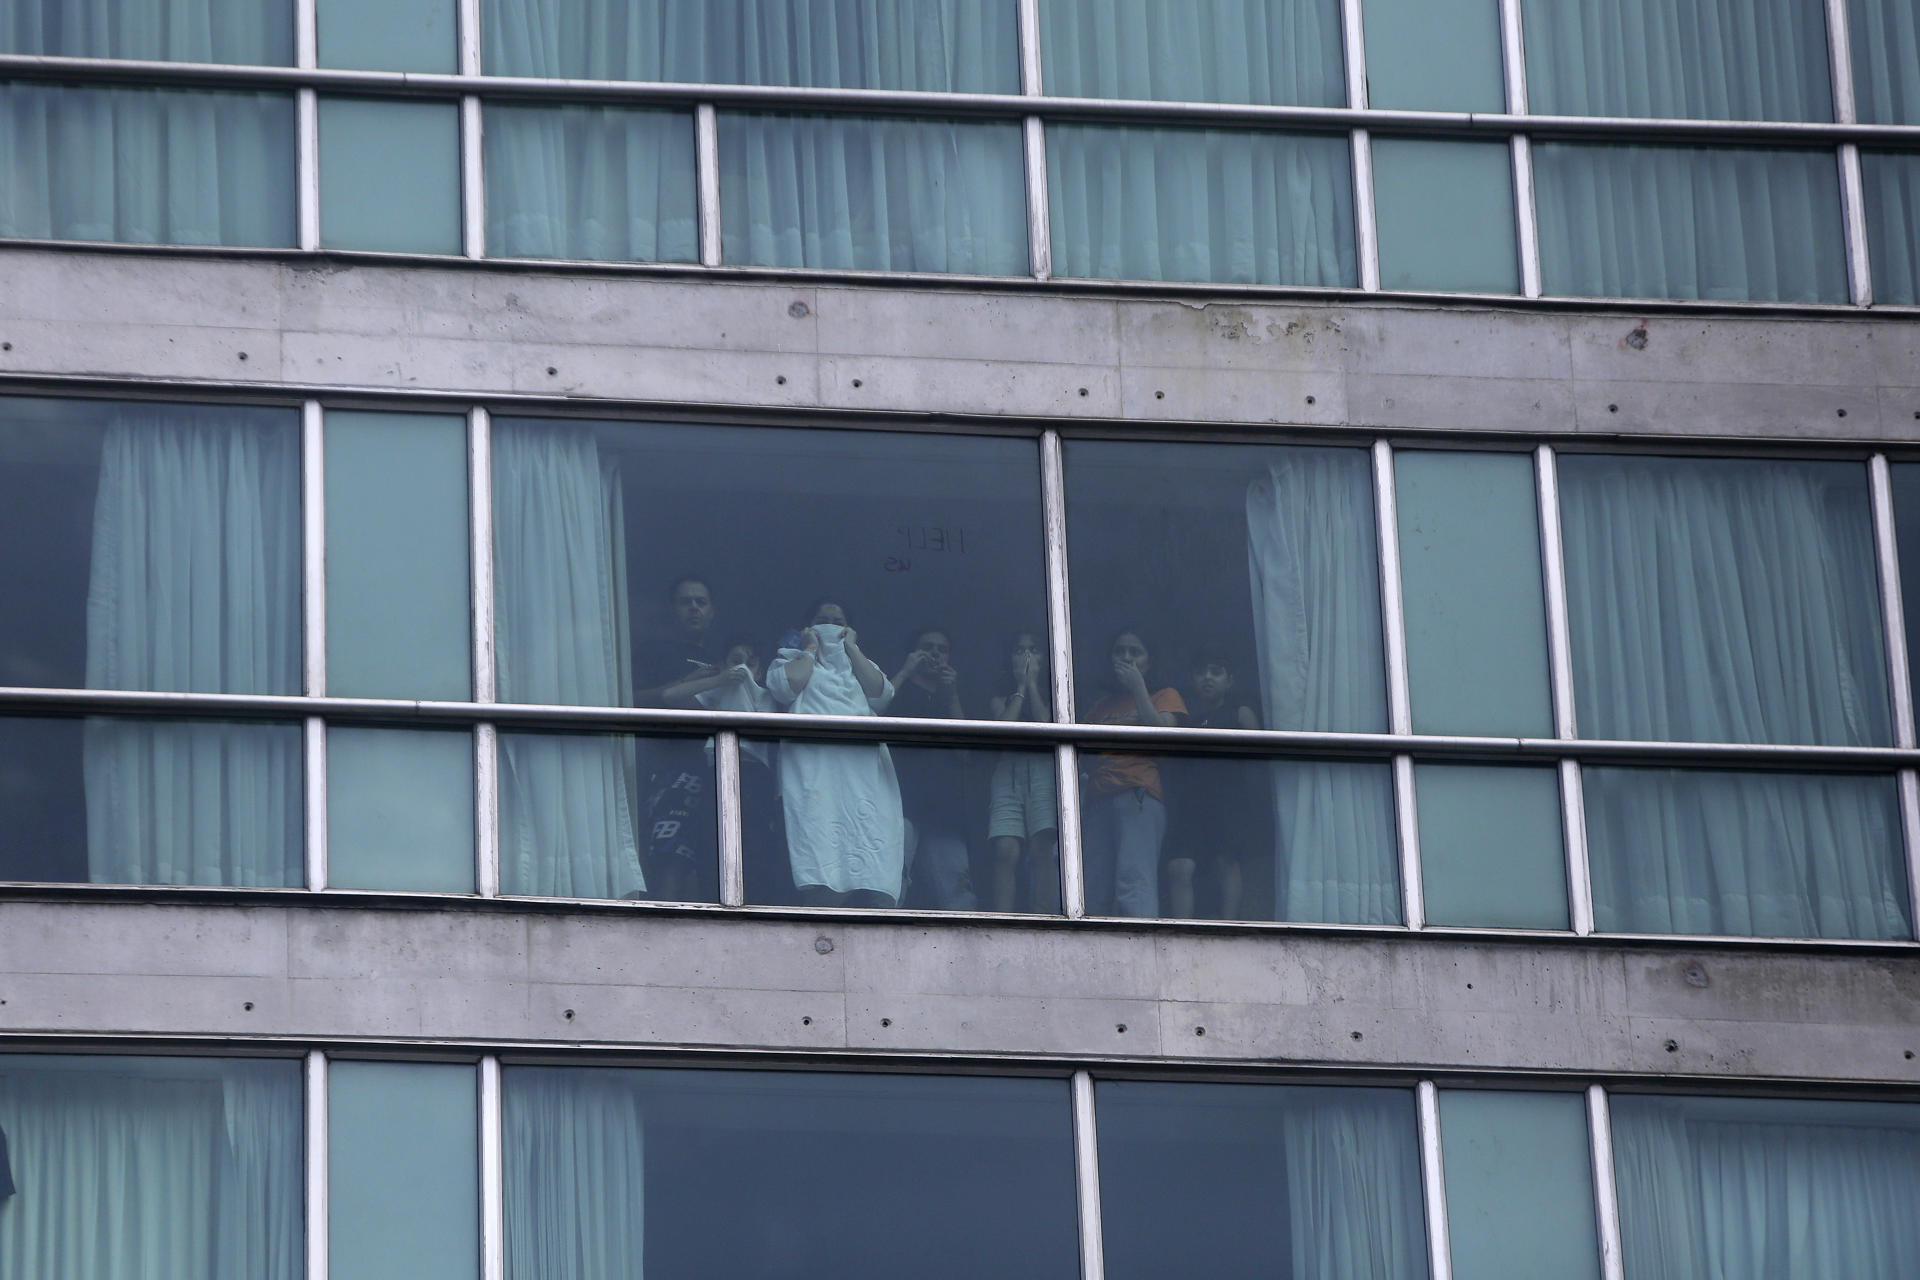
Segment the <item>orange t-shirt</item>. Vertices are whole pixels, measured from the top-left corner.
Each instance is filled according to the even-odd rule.
[[[1136,788],[1143,788],[1156,799],[1164,800],[1158,759],[1142,754],[1100,754],[1094,758],[1091,780],[1096,795],[1111,795]],[[1089,713],[1089,722],[1116,725],[1140,723],[1139,710],[1132,695],[1108,695],[1097,701]],[[1152,706],[1161,713],[1184,717],[1188,710],[1179,691],[1169,686],[1156,692],[1151,697]]]

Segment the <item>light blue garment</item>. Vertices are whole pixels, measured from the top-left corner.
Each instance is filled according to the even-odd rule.
[[[613,706],[631,704],[632,686],[622,481],[589,427],[496,420],[493,429],[498,695],[505,701]],[[637,776],[633,739],[622,735],[502,734],[500,781],[502,887],[508,893],[585,897],[623,897],[645,891],[635,831]]]
[[[1908,1280],[1920,1255],[1920,1109],[1903,1104],[1794,1100],[1615,1096],[1611,1107],[1624,1269],[1627,1280],[1685,1277],[1696,1280]]]
[[[1872,265],[1874,301],[1883,304],[1913,305],[1920,302],[1920,152],[1862,151],[1862,168],[1868,244]]]
[[[1822,0],[1522,0],[1529,107],[1544,114],[1721,119],[1829,121],[1833,118],[1827,36]]]
[[[1848,297],[1837,164],[1832,150],[1537,142],[1533,147],[1544,288],[1549,295],[1817,302],[1845,302]]]
[[[98,87],[0,83],[0,237],[176,244],[291,246],[295,241],[294,106],[292,94]]]
[[[1022,136],[1016,123],[727,113],[719,121],[723,257],[728,264],[1002,275],[1025,274],[1029,266]]]
[[[1325,106],[1346,106],[1340,8],[1336,0],[1041,0],[1043,84],[1048,95],[1060,96]]]
[[[254,420],[244,412],[153,406],[118,410],[106,430],[95,514],[88,596],[87,683],[90,688],[285,694],[298,692],[300,677],[300,525],[298,439],[289,422]],[[302,879],[300,733],[284,725],[93,718],[84,731],[90,879],[113,883],[291,885]]]
[[[293,1061],[0,1055],[0,1127],[6,1133],[17,1194],[0,1203],[0,1275],[15,1277],[84,1277],[88,1280],[298,1280],[303,1271],[302,1116],[299,1066]]]
[[[1858,117],[1862,122],[1879,124],[1920,123],[1920,5],[1911,0],[1849,0],[1850,36]]]
[[[1088,796],[1083,805],[1083,845],[1085,852],[1085,886],[1087,914],[1148,918],[1159,916],[1159,881],[1160,859],[1167,823],[1165,803],[1140,786],[1113,794]]]
[[[1275,729],[1374,732],[1388,728],[1370,455],[1357,449],[1276,449],[1277,459],[1248,488],[1249,567],[1265,726]],[[1276,919],[1396,924],[1402,916],[1389,768],[1383,765],[1324,762],[1286,762],[1273,765],[1276,814]]]
[[[291,66],[294,56],[293,22],[294,6],[285,0],[97,0],[88,4],[71,0],[0,0],[0,52],[57,56]]]
[[[487,198],[487,250],[490,256],[629,261],[697,262],[698,255],[693,118],[689,112],[578,105],[548,106],[487,106],[484,139]]]
[[[1349,147],[1343,135],[1060,124],[1048,128],[1048,183],[1054,269],[1062,277],[1341,286],[1357,283]]]
[[[631,1072],[510,1068],[504,1077],[505,1251],[507,1280],[642,1280],[645,1273],[646,1172],[644,1095]]]
[[[1020,86],[1015,0],[483,0],[484,67],[489,74],[572,78],[782,85],[957,92],[1019,93]]]

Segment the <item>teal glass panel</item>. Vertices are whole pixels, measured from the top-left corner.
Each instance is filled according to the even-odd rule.
[[[1688,769],[1586,767],[1582,774],[1596,926],[1603,931],[1806,938],[1910,938],[1913,934],[1895,780],[1891,776],[1758,773]]]
[[[1394,455],[1403,598],[1414,732],[1461,735],[1548,736],[1552,733],[1544,600],[1533,460],[1529,454],[1398,449]]]
[[[304,1274],[302,1076],[298,1060],[0,1054],[0,1274],[18,1280],[297,1280]]]
[[[1044,89],[1057,96],[1332,106],[1347,106],[1339,0],[1040,0]]]
[[[1663,118],[1826,121],[1832,119],[1831,77],[1823,0],[1521,0],[1529,107],[1544,114]]]
[[[1421,764],[1415,770],[1426,913],[1429,923],[1454,926],[1556,929],[1570,928],[1558,780],[1554,769]]]
[[[0,5],[0,53],[99,58],[288,66],[294,62],[293,0],[111,0],[105,3],[77,3],[73,0],[5,0]]]
[[[489,106],[485,113],[484,146],[488,251],[489,256],[624,261],[696,262],[698,256],[694,127],[691,112],[577,105]]]
[[[453,415],[329,412],[325,423],[327,571],[328,692],[337,696],[462,700],[471,695],[467,439],[465,419]]]
[[[1848,300],[1838,175],[1833,151],[1539,142],[1533,147],[1543,284],[1548,295],[1841,303]]]
[[[1372,146],[1381,283],[1385,289],[1434,290],[1513,294],[1520,289],[1510,149],[1506,143],[1399,138],[1374,138]]]
[[[1054,271],[1062,277],[1344,286],[1357,284],[1349,143],[1345,136],[1241,131],[1060,124],[1047,129],[1048,181]]]
[[[1874,299],[1876,303],[1906,305],[1920,304],[1920,152],[1885,152],[1866,150],[1861,153],[1868,246],[1872,265]]]
[[[1920,463],[1896,463],[1891,466],[1891,484],[1902,593],[1902,609],[1908,645],[1910,675],[1920,675],[1920,646],[1915,645],[1913,638],[1920,637]]]
[[[480,1272],[478,1079],[472,1065],[334,1061],[328,1069],[328,1222],[329,1274],[333,1280],[473,1280]]]
[[[13,83],[0,85],[0,237],[140,243],[292,247],[296,234],[294,100],[291,94],[91,87]]]
[[[332,726],[328,731],[328,880],[332,886],[355,889],[463,893],[474,892],[474,747],[469,732]]]
[[[1368,0],[1363,7],[1369,106],[1382,109],[1500,112],[1505,106],[1499,0]]]
[[[1857,113],[1861,122],[1880,124],[1920,124],[1920,7],[1911,0],[1849,0],[1848,8]]]
[[[729,264],[1004,275],[1025,274],[1029,265],[1022,134],[1017,123],[723,113],[719,120],[723,257]]]
[[[318,62],[323,68],[452,73],[457,71],[456,0],[317,0]]]
[[[365,99],[322,98],[319,105],[321,232],[324,247],[378,251],[455,254],[461,251],[459,108],[456,104]]]
[[[1021,91],[1015,0],[631,0],[482,0],[483,62],[489,75],[1017,94]]]
[[[1601,1272],[1585,1097],[1578,1093],[1442,1090],[1439,1094],[1440,1125],[1453,1275],[1458,1280],[1507,1280],[1517,1274],[1567,1280],[1600,1280]]]

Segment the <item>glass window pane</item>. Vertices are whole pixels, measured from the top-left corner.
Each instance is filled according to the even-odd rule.
[[[1920,302],[1920,153],[1861,151],[1868,248],[1872,264],[1874,301],[1884,304],[1913,305]]]
[[[1375,137],[1372,146],[1382,288],[1500,293],[1518,293],[1519,281],[1510,149],[1506,143]]]
[[[1441,1090],[1439,1100],[1448,1225],[1454,1276],[1459,1280],[1505,1280],[1514,1273],[1516,1259],[1525,1259],[1525,1273],[1563,1280],[1600,1280],[1601,1270],[1585,1097],[1576,1093]]]
[[[126,717],[11,717],[0,719],[0,880],[187,885],[294,887],[304,883],[302,733],[297,723],[182,721]]]
[[[1334,106],[1346,106],[1340,8],[1336,0],[1040,0],[1045,92],[1061,96]]]
[[[1065,277],[1345,286],[1357,283],[1349,146],[1345,136],[1060,124],[1047,129],[1049,200],[1054,271]]]
[[[1498,0],[1368,0],[1363,9],[1369,105],[1378,109],[1499,112],[1506,106]]]
[[[723,113],[719,120],[723,257],[730,264],[793,267],[1011,275],[1029,270],[1022,135],[1017,123]]]
[[[328,882],[337,888],[474,893],[474,747],[469,732],[331,726],[328,731]]]
[[[1373,1280],[1425,1280],[1429,1273],[1413,1098],[1407,1090],[1103,1081],[1097,1084],[1102,1232],[1107,1280],[1158,1280],[1178,1276],[1319,1280],[1324,1277],[1365,1276]]]
[[[322,243],[325,247],[379,251],[452,254],[461,252],[459,107],[455,104],[327,97],[319,103]]]
[[[1848,9],[1857,112],[1861,122],[1885,124],[1920,124],[1920,9],[1909,0],[1849,0]]]
[[[1813,938],[1912,938],[1908,886],[1895,783],[1888,775],[1825,775],[1586,767],[1583,780],[1596,924],[1605,931]]]
[[[1530,109],[1545,114],[1763,120],[1832,120],[1832,101],[1824,6],[1819,0],[1550,0],[1521,0]]]
[[[470,1280],[480,1272],[478,1097],[476,1070],[470,1065],[334,1061],[328,1069],[328,1207],[329,1273],[333,1280]]]
[[[1437,925],[1548,929],[1569,929],[1568,899],[1557,772],[1551,769],[1437,765],[1416,765],[1421,860],[1427,919]]]
[[[127,0],[103,4],[83,4],[68,0],[11,0],[0,12],[0,52],[57,56],[236,64],[291,65],[294,59],[293,4],[286,0]]]
[[[1890,743],[1890,713],[1866,466],[1848,462],[1564,455],[1558,460],[1574,674],[1581,736],[1612,739],[1870,745]]]
[[[1065,445],[1073,633],[1080,647],[1081,720],[1096,723],[1121,723],[1138,710],[1110,700],[1122,692],[1117,656],[1141,668],[1148,692],[1187,690],[1193,661],[1203,652],[1221,657],[1234,680],[1234,696],[1269,729],[1385,732],[1387,719],[1371,456],[1365,449],[1070,441]],[[1116,655],[1116,641],[1130,635],[1145,654]]]
[[[504,1070],[506,1280],[775,1275],[891,1280],[906,1271],[925,1280],[972,1280],[989,1275],[1068,1280],[1079,1275],[1070,1099],[1065,1080],[753,1072],[528,1068]]]
[[[301,683],[301,539],[298,413],[292,410],[0,397],[0,588],[13,605],[0,613],[0,682],[11,685],[276,694],[297,693]]]
[[[628,261],[695,262],[698,258],[693,119],[689,112],[589,106],[487,106],[483,146],[489,256]]]
[[[454,0],[317,0],[319,66],[329,68],[450,73],[457,71],[456,8]]]
[[[291,247],[295,242],[294,98],[289,94],[114,88],[12,83],[0,88],[0,237],[117,242]]]
[[[1544,288],[1549,295],[1815,302],[1846,302],[1848,293],[1841,228],[1837,165],[1833,152],[1748,148],[1707,148],[1540,142],[1534,146]]]
[[[1908,643],[1909,673],[1920,678],[1920,648],[1915,642],[1920,636],[1920,463],[1895,463],[1890,467],[1893,511],[1900,573],[1903,616]],[[1920,689],[1920,679],[1916,678],[1915,687]]]
[[[625,735],[502,733],[498,736],[501,872],[504,893],[563,897],[717,901],[717,823],[711,743],[695,739],[643,739]],[[749,796],[747,849],[751,860],[764,828],[764,796]],[[769,785],[764,760],[750,761],[743,751],[743,786]]]
[[[1394,456],[1403,597],[1414,732],[1423,733],[1510,736],[1549,736],[1553,733],[1533,458],[1528,454],[1397,449]]]
[[[304,1137],[300,1063],[288,1060],[36,1055],[0,1055],[0,1274],[13,1277],[85,1277],[89,1280],[153,1280],[157,1277],[207,1277],[211,1280],[298,1280],[304,1273],[303,1201]]]
[[[1844,1276],[1851,1280],[1900,1280],[1920,1253],[1920,1108],[1904,1103],[1635,1096],[1614,1094],[1611,1112],[1625,1274],[1631,1279],[1711,1274],[1803,1280]]]
[[[600,0],[554,5],[538,0],[483,0],[484,69],[490,74],[570,78],[811,86],[861,89],[1019,93],[1020,85],[1016,5],[1010,0],[911,0],[875,6],[870,0],[650,0],[646,3]]]
[[[1043,751],[991,751],[920,746],[742,740],[747,901],[760,904],[843,905],[957,911],[1060,912],[1056,778],[1052,755]],[[849,696],[843,644],[825,635],[819,664],[790,708],[816,714],[867,714],[837,705]],[[768,681],[777,705],[791,689],[789,650],[776,660]],[[906,694],[898,694],[876,714],[919,714],[894,711]]]
[[[471,696],[467,427],[461,416],[335,411],[326,417],[328,692],[337,696],[462,700]]]

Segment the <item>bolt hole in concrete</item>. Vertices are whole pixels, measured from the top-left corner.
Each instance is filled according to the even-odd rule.
[[[1847,416],[1847,410],[1843,408],[1836,410],[1837,417],[1844,418]]]
[[[1646,347],[1648,339],[1647,330],[1643,327],[1636,327],[1629,334],[1626,340],[1628,346],[1636,350],[1641,350]]]
[[[557,367],[553,366],[548,366],[546,370],[547,376],[557,376]]]
[[[811,1016],[804,1016],[802,1019],[803,1026],[810,1026],[812,1022]]]
[[[1125,1034],[1127,1030],[1127,1024],[1117,1024],[1117,1033],[1121,1034]]]
[[[1078,395],[1082,397],[1087,397],[1089,394],[1089,389],[1085,387],[1078,388]]]
[[[571,1021],[576,1017],[574,1009],[567,1009],[563,1011],[563,1017],[567,1020]]]
[[[855,388],[859,388],[863,386],[863,381],[860,379],[853,379],[851,385]]]
[[[1308,405],[1314,405],[1316,402],[1316,397],[1312,395],[1305,396],[1305,403]]]
[[[806,318],[810,313],[810,309],[805,302],[796,300],[789,305],[788,312],[791,318],[800,319]]]
[[[824,955],[833,952],[834,944],[828,937],[820,936],[814,941],[814,948],[818,954]]]
[[[1910,1060],[1916,1056],[1912,1050],[1907,1050],[1904,1055],[1905,1059]],[[0,1004],[4,1004],[5,1000],[0,1000]]]
[[[1363,1033],[1356,1031],[1350,1033],[1352,1040],[1359,1041],[1363,1039]]]
[[[1611,413],[1617,413],[1620,407],[1616,404],[1608,404],[1608,411]]]
[[[1203,1037],[1206,1033],[1204,1026],[1196,1026],[1194,1032],[1195,1036]]]
[[[884,1027],[891,1027],[891,1018],[881,1018],[881,1025]]]
[[[786,375],[776,375],[776,385],[785,385],[787,381]]]
[[[238,353],[238,359],[243,362],[248,360],[249,356],[247,352],[243,351]]]
[[[248,1001],[243,1003],[243,1011],[252,1011],[254,1008],[254,1002]]]
[[[1665,1042],[1665,1050],[1669,1053],[1676,1053],[1678,1048],[1677,1041],[1670,1039]]]
[[[10,342],[6,342],[4,343],[0,343],[0,351],[11,351],[14,345]],[[1915,417],[1920,418],[1920,413],[1916,413]]]

